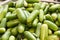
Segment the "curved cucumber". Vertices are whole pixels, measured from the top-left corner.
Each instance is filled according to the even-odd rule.
[[[58,29],[57,25],[52,22],[48,20],[45,20],[44,23],[48,25],[48,27],[54,31],[57,31]]]

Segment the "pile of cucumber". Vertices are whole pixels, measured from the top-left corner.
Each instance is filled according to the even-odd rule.
[[[7,5],[1,6],[0,4],[0,40],[59,40],[60,36],[60,4],[49,3],[45,2],[40,2],[40,0],[19,0],[16,2],[12,2],[14,1],[9,2]]]

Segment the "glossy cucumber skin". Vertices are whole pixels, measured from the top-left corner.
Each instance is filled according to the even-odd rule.
[[[15,14],[11,14],[6,16],[7,20],[12,20],[17,18],[17,15]]]
[[[8,5],[5,5],[5,8],[3,10],[0,15],[0,21],[5,17],[8,10]]]
[[[1,34],[5,32],[6,31],[5,26],[6,28],[7,19],[5,18],[3,18],[0,25],[0,32]]]
[[[25,9],[28,11],[31,12],[33,11],[33,7],[30,7]]]
[[[57,35],[49,35],[48,38],[48,40],[59,40],[59,39]]]
[[[11,8],[11,7],[7,9],[11,12],[15,11],[15,8]]]
[[[16,10],[18,18],[21,23],[25,23],[26,21],[26,16],[23,11],[23,10],[19,8]]]
[[[48,36],[48,25],[46,24],[42,24],[40,32],[40,40],[47,40]]]
[[[48,27],[54,31],[57,31],[58,29],[57,25],[52,22],[48,20],[45,20],[44,23],[48,25]]]
[[[46,16],[46,20],[52,21],[53,23],[53,19],[51,15],[49,14],[44,15]]]
[[[53,12],[57,10],[60,6],[60,4],[55,4],[57,5],[53,5],[48,9]]]
[[[52,13],[51,16],[54,21],[56,21],[58,15],[56,14],[58,13]]]
[[[40,33],[41,23],[38,23],[37,25],[36,32],[35,32],[38,37],[40,36]]]
[[[48,32],[49,36],[50,35],[52,34],[52,30],[49,29]]]
[[[37,27],[38,22],[38,18],[36,18],[33,22],[33,24],[32,22],[33,27]]]
[[[1,39],[4,40],[8,40],[10,35],[11,35],[10,29],[9,29],[2,35]]]
[[[10,36],[9,39],[10,40],[15,40],[15,37],[14,36]]]
[[[7,22],[7,27],[11,28],[12,27],[16,26],[19,22],[18,19],[14,19],[16,20],[11,20]]]
[[[24,4],[24,0],[18,0],[16,3],[16,8],[21,8],[23,5]]]
[[[43,9],[44,10],[46,6],[46,2],[43,2],[41,5],[41,9]]]
[[[11,29],[11,34],[15,36],[17,35],[18,31],[17,30],[17,26]]]
[[[0,34],[4,34],[2,33],[6,32],[6,29],[4,28],[0,28]]]
[[[40,22],[42,22],[44,18],[44,12],[41,8],[40,10],[39,17]]]
[[[33,6],[34,4],[34,10],[40,10],[40,5],[42,4],[38,3],[34,3]]]
[[[49,7],[49,6],[48,4],[44,10],[44,14],[47,14]]]
[[[38,10],[34,10],[29,16],[27,19],[27,23],[31,23],[39,14],[39,11]]]
[[[36,39],[29,31],[25,31],[24,34],[29,40],[36,40]]]
[[[60,37],[60,31],[55,31],[54,34]]]
[[[5,18],[3,18],[0,25],[2,25],[0,27],[6,27],[7,19]]]
[[[25,26],[23,24],[19,24],[18,27],[18,31],[19,33],[23,33],[25,29]]]
[[[24,10],[24,14],[26,15],[26,19],[30,14],[29,12]]]

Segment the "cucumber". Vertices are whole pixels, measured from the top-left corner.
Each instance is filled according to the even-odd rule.
[[[18,25],[19,22],[18,19],[14,19],[16,20],[11,20],[7,22],[7,27],[9,27],[10,28],[15,26]]]
[[[25,9],[28,11],[31,12],[33,11],[33,7],[30,7]]]
[[[32,22],[33,27],[37,27],[38,22],[38,18],[36,18],[33,22],[33,24]]]
[[[29,28],[29,32],[34,33],[35,31],[34,27],[33,29],[32,27],[30,30]]]
[[[24,0],[18,0],[16,3],[16,8],[21,8],[24,4]]]
[[[8,5],[5,5],[2,12],[0,14],[0,21],[5,17],[8,10]]]
[[[26,37],[27,38],[30,40],[36,40],[36,39],[33,35],[33,34],[28,31],[25,31],[24,34]]]
[[[10,40],[15,40],[15,37],[14,36],[10,36],[9,39]]]
[[[40,10],[39,17],[40,22],[42,22],[44,19],[44,12],[41,8]]]
[[[11,34],[10,29],[9,29],[2,35],[1,39],[4,40],[9,40],[9,38]]]
[[[60,14],[59,12],[57,18],[58,16],[58,21],[60,24]]]
[[[25,29],[25,26],[23,24],[19,24],[18,27],[18,29],[17,29],[19,33],[23,33]]]
[[[36,32],[35,32],[38,37],[40,36],[40,32],[41,24],[40,21],[37,25],[36,30]]]
[[[41,5],[40,3],[36,3],[32,4],[34,5],[34,10],[39,10]]]
[[[60,30],[56,31],[55,30],[54,34],[60,37]]]
[[[8,12],[12,12],[16,10],[17,9],[11,7],[7,9],[10,11]]]
[[[48,40],[59,40],[58,36],[54,35],[49,35],[48,38]]]
[[[26,17],[22,9],[18,8],[16,11],[17,15],[18,18],[21,23],[25,23],[26,21]]]
[[[49,9],[49,11],[53,12],[57,10],[60,6],[60,4],[54,4],[56,5],[52,5]]]
[[[57,31],[58,30],[58,26],[54,23],[48,20],[45,20],[44,23],[48,25],[48,27],[54,31]]]
[[[32,3],[28,3],[28,6],[26,7],[33,7],[33,4]]]
[[[58,26],[60,26],[60,25],[59,21],[57,21],[54,23]]]
[[[41,9],[43,9],[44,10],[46,6],[46,2],[43,2],[41,5]]]
[[[17,31],[17,26],[11,29],[11,34],[15,36],[16,36],[18,32]]]
[[[47,14],[49,7],[49,6],[48,4],[44,10],[44,14]]]
[[[52,34],[52,30],[49,29],[48,32],[49,36],[50,35]]]
[[[25,1],[27,0],[24,0],[24,7],[27,7],[28,5],[29,4]]]
[[[6,27],[7,19],[5,18],[3,18],[1,22],[0,27]]]
[[[38,10],[34,10],[29,16],[27,19],[27,23],[29,24],[30,23],[39,15],[39,11]]]
[[[57,13],[52,13],[51,16],[54,21],[57,19]]]
[[[12,20],[17,18],[17,15],[15,14],[9,14],[11,15],[7,15],[6,17],[8,21],[11,20]]]
[[[41,25],[40,36],[40,40],[47,40],[48,38],[48,25],[47,24],[43,24]]]
[[[50,14],[46,14],[46,16],[45,14],[46,20],[52,21],[53,23],[53,19],[51,15]]]
[[[29,12],[24,10],[24,12],[27,18],[30,14]]]
[[[6,32],[6,29],[4,28],[0,28],[0,34],[4,34],[2,33]]]

